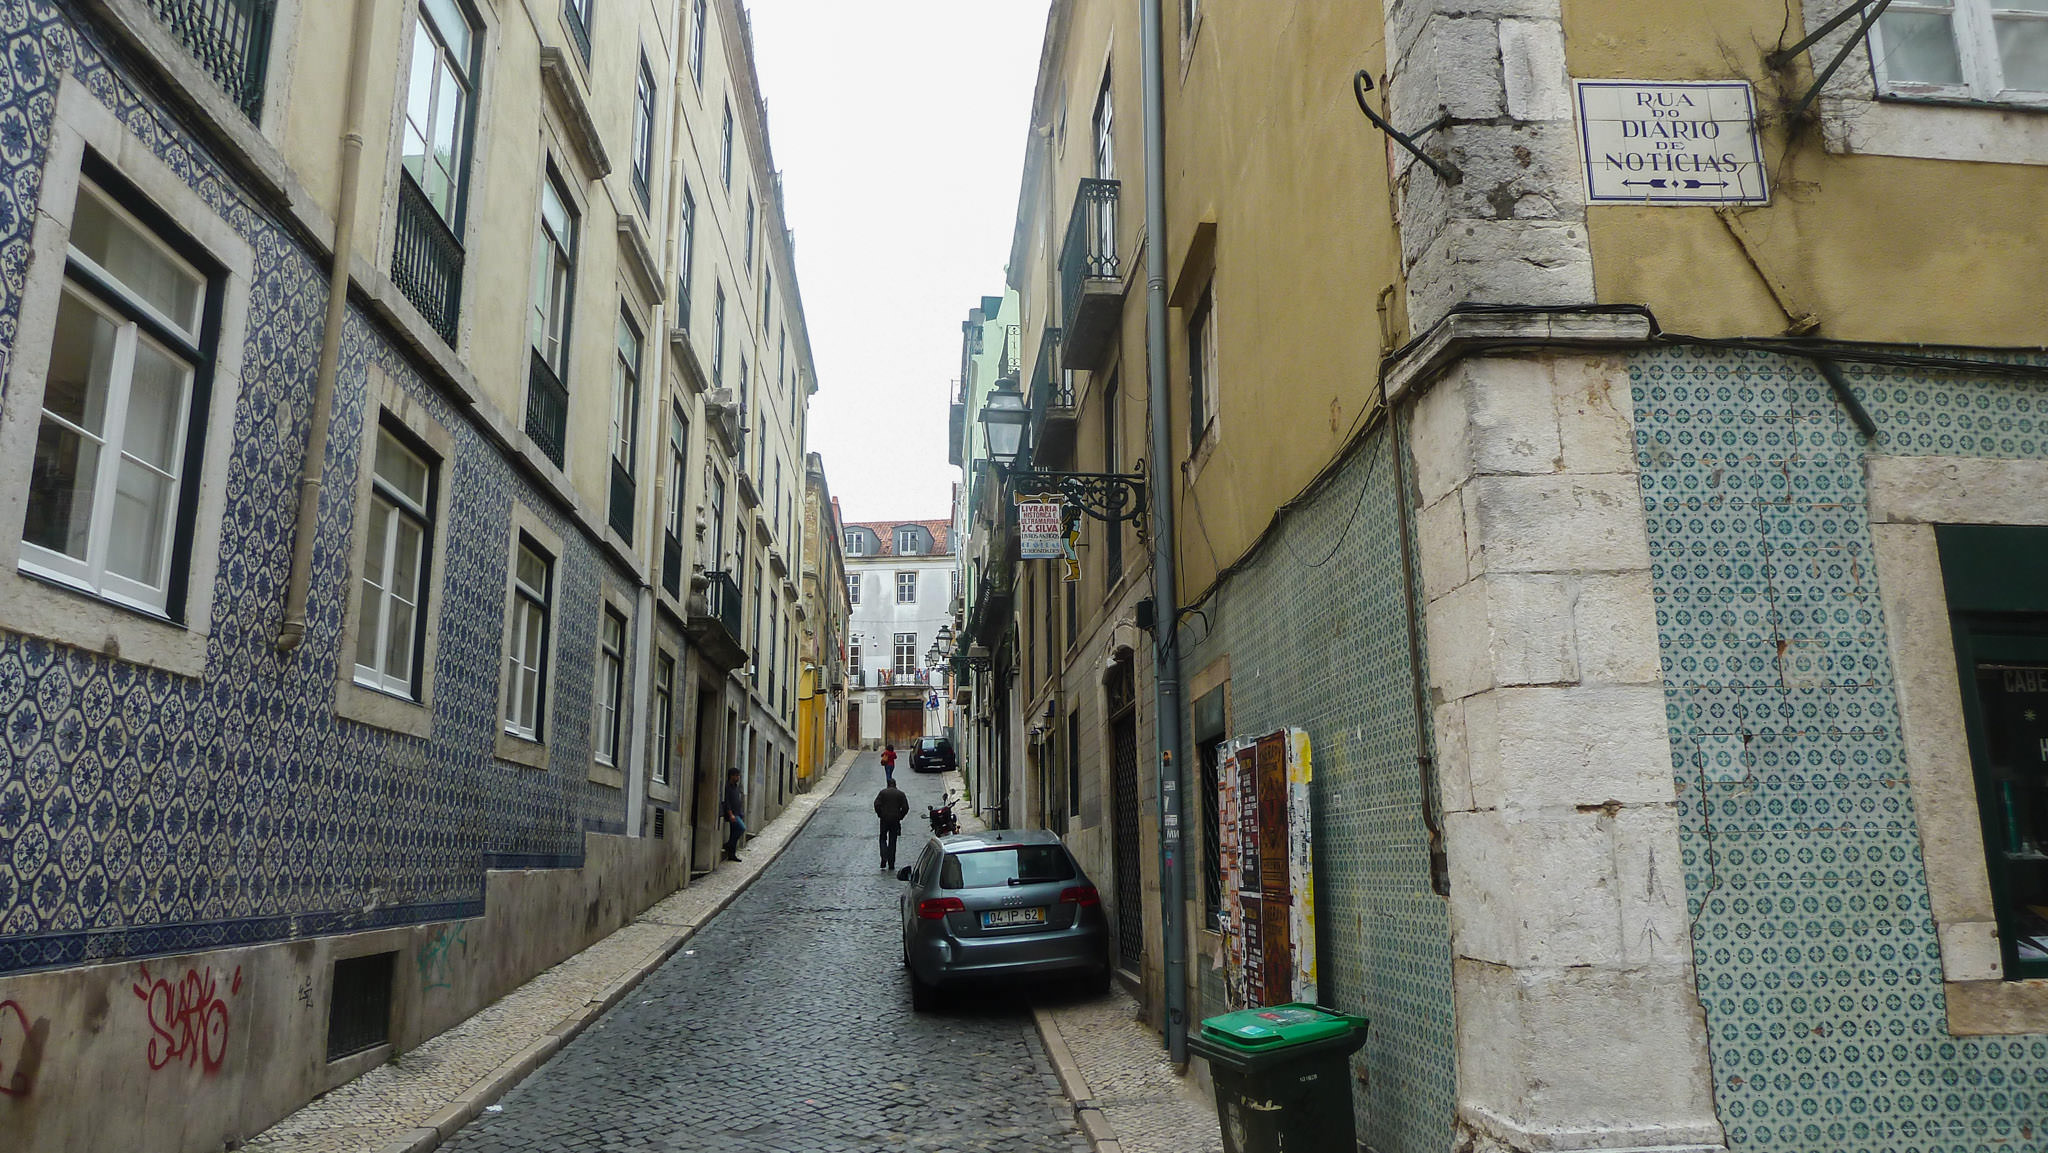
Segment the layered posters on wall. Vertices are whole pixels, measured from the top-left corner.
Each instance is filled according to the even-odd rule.
[[[1318,1000],[1313,877],[1310,742],[1306,730],[1291,728],[1255,739],[1227,742],[1219,754],[1218,789],[1225,980],[1232,1009]]]

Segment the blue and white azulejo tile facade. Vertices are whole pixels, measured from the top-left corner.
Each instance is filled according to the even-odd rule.
[[[478,914],[488,865],[566,866],[581,862],[584,832],[623,830],[623,791],[587,781],[594,654],[595,637],[604,560],[577,528],[524,485],[505,458],[361,314],[351,313],[334,408],[306,642],[289,657],[275,653],[324,307],[323,268],[184,128],[125,73],[117,55],[74,8],[45,0],[9,0],[0,16],[0,357],[50,333],[17,331],[58,82],[72,74],[255,249],[256,263],[205,673],[195,680],[0,630],[0,974]],[[342,721],[334,712],[357,474],[371,364],[376,363],[453,436],[446,554],[437,559],[439,618],[430,740]],[[521,768],[493,759],[512,504],[518,499],[563,538],[553,622],[560,635],[549,693],[551,770]]]
[[[1957,1037],[1947,1032],[1941,965],[1904,754],[1872,544],[1863,462],[1865,454],[2048,458],[2048,394],[2039,384],[1901,368],[1843,366],[1881,433],[1867,448],[1818,371],[1802,360],[1752,352],[1672,350],[1632,361],[1633,396],[1697,971],[1709,1031],[1715,1098],[1733,1150],[1749,1153],[2003,1153],[2048,1145],[2048,1035]]]

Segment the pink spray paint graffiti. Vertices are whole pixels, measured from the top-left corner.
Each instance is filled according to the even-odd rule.
[[[217,979],[211,968],[189,971],[175,983],[165,978],[152,978],[145,964],[132,992],[147,1003],[149,1024],[156,1035],[149,1042],[146,1056],[152,1069],[159,1069],[181,1057],[189,1067],[199,1065],[209,1074],[219,1070],[226,1056],[230,1029],[230,1014],[226,1002],[217,992]],[[241,982],[241,968],[235,967],[228,992],[238,994]]]
[[[22,1006],[12,999],[0,1001],[0,1096],[19,1098],[28,1096],[33,1088],[35,1074],[40,1064],[42,1043],[49,1031],[48,1019],[39,1019],[32,1025]]]

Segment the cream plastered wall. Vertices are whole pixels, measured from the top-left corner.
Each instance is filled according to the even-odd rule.
[[[1384,76],[1380,6],[1294,2],[1273,6],[1241,3],[1202,3],[1194,28],[1180,29],[1180,5],[1166,5],[1167,274],[1174,461],[1160,479],[1176,496],[1183,600],[1200,592],[1266,528],[1278,506],[1301,491],[1350,439],[1377,398],[1377,366],[1383,350],[1377,298],[1402,275],[1387,185],[1387,140],[1360,113],[1351,90],[1352,74],[1362,67]],[[1201,441],[1191,445],[1187,324],[1205,286],[1212,284],[1219,410]],[[1143,348],[1140,328],[1125,348]]]
[[[1801,10],[1775,0],[1724,0],[1693,4],[1646,4],[1623,0],[1564,0],[1566,60],[1574,78],[1750,80],[1767,123],[1763,139],[1773,203],[1740,214],[1765,270],[1780,280],[1796,306],[1820,318],[1818,335],[1835,339],[1993,346],[2038,346],[2048,342],[2041,302],[2048,290],[2048,165],[1980,163],[1834,153],[1825,149],[1817,126],[1793,138],[1775,111],[1798,99],[1811,83],[1813,62],[1803,57],[1785,74],[1772,73],[1764,55],[1805,35]],[[1778,335],[1788,321],[1734,236],[1711,209],[1596,206],[1587,211],[1598,300],[1648,304],[1666,330],[1707,336]],[[1914,108],[1892,102],[1882,111],[2005,121],[2048,121],[2045,110]],[[1858,45],[1845,72],[1868,68],[1866,48]]]

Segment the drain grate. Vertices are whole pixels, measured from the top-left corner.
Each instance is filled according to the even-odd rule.
[[[395,951],[336,960],[333,969],[326,1060],[332,1061],[385,1044],[389,1038],[390,1005]]]

